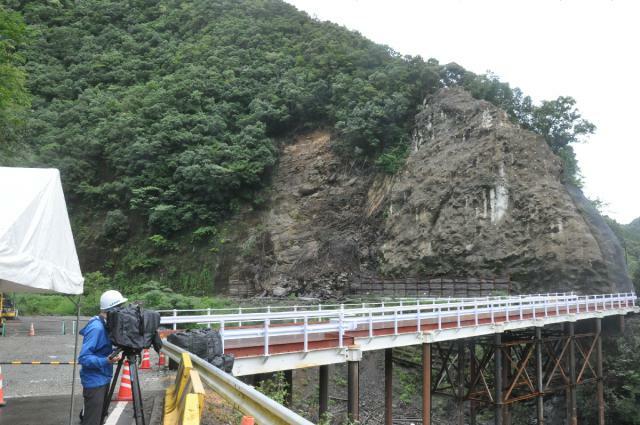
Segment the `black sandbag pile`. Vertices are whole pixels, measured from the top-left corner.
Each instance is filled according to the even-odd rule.
[[[205,360],[211,364],[230,374],[235,360],[232,354],[224,354],[222,347],[222,340],[218,331],[211,329],[197,329],[170,334],[166,339],[171,343],[188,351]]]

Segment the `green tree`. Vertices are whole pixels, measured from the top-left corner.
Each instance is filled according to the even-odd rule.
[[[26,75],[23,66],[24,58],[20,52],[27,40],[27,28],[20,14],[0,6],[0,146],[14,138],[14,127],[18,120],[18,113],[29,105],[30,98],[25,87]]]
[[[530,123],[526,123],[532,130],[544,136],[550,147],[563,161],[565,178],[575,183],[580,184],[579,170],[572,144],[583,142],[587,136],[595,132],[596,126],[583,118],[576,106],[576,101],[571,97],[562,96],[553,101],[543,101],[541,105],[533,109]]]

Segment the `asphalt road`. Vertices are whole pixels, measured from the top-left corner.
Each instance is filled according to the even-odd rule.
[[[73,323],[77,318],[74,316],[20,316],[16,319],[12,320],[6,320],[5,325],[5,336],[27,336],[29,332],[31,324],[33,324],[36,335],[41,336],[45,335],[50,336],[55,336],[62,335],[64,330],[64,334],[72,334],[73,330]],[[91,317],[80,316],[80,329],[85,325]]]
[[[7,406],[0,408],[0,425],[60,425],[68,423],[73,365],[1,365],[4,378],[3,386],[4,396]],[[21,361],[71,361],[74,357],[74,336],[70,334],[72,327],[68,324],[66,336],[61,334],[62,317],[24,318],[11,324],[13,332],[7,332],[10,336],[0,337],[0,362]],[[157,354],[150,349],[152,369],[139,371],[142,392],[145,399],[145,410],[150,409],[154,398],[173,381],[175,374],[157,366]],[[131,425],[132,413],[130,403],[119,407],[121,419],[112,421],[112,425]],[[27,331],[32,321],[36,330],[36,336],[30,338],[24,331],[26,325]],[[76,374],[75,395],[82,394],[78,368]],[[81,397],[78,397],[74,414],[74,421],[82,405]],[[82,343],[82,337],[78,337],[79,349]],[[112,403],[112,408],[117,407],[117,403]],[[74,424],[80,423],[76,420]]]
[[[70,396],[38,396],[13,399],[8,402],[6,406],[0,408],[0,425],[67,425],[69,420]],[[105,425],[133,425],[133,410],[131,402],[112,402]],[[143,402],[146,425],[159,425],[158,416],[159,412],[152,413],[153,408],[160,409],[160,405],[154,406],[155,403],[160,403],[158,390],[143,394]],[[72,416],[72,425],[80,424],[79,416],[78,414],[82,406],[82,397],[76,397],[74,412]]]

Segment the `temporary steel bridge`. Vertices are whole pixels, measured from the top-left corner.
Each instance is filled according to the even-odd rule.
[[[511,424],[509,406],[517,401],[537,400],[538,424],[544,424],[543,397],[555,391],[566,390],[570,424],[577,424],[576,385],[596,381],[601,425],[604,424],[601,341],[603,318],[620,324],[625,314],[640,312],[635,293],[580,295],[571,292],[472,298],[427,298],[344,304],[245,308],[221,310],[166,310],[160,323],[178,328],[186,324],[201,324],[219,329],[226,352],[236,356],[232,374],[237,377],[284,371],[289,380],[293,369],[320,367],[320,415],[328,409],[328,365],[348,363],[348,414],[353,421],[359,418],[358,367],[364,351],[385,350],[386,424],[392,424],[391,391],[392,349],[400,347],[421,346],[423,365],[423,424],[430,424],[431,393],[448,395],[458,401],[458,424],[465,424],[465,414],[469,415],[468,423],[475,424],[475,412],[487,403],[496,409],[496,425]],[[485,379],[491,368],[492,380]],[[465,413],[465,403],[469,404],[469,412]],[[432,361],[432,346],[436,355]]]

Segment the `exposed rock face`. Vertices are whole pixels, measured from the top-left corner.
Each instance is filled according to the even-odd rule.
[[[251,284],[280,293],[307,291],[319,285],[335,290],[354,272],[393,274],[397,276],[435,275],[458,276],[510,276],[522,285],[521,292],[567,289],[589,292],[632,288],[626,275],[619,245],[599,216],[587,213],[580,192],[572,189],[573,197],[561,182],[561,164],[542,138],[511,123],[506,114],[487,102],[476,100],[460,89],[444,89],[428,100],[416,119],[416,129],[411,152],[404,168],[395,176],[376,175],[373,171],[343,163],[331,152],[329,134],[315,133],[285,148],[273,184],[273,197],[269,209],[260,215],[259,238],[267,248],[239,261],[232,271],[231,278],[242,281],[248,267],[253,268]]]
[[[396,273],[475,274],[510,274],[514,280],[525,284],[523,291],[562,289],[614,289],[607,253],[602,250],[596,233],[592,230],[561,181],[561,163],[542,138],[511,123],[506,114],[487,102],[475,100],[466,92],[459,90],[443,90],[433,97],[418,116],[413,150],[402,173],[395,177],[387,196],[384,239],[381,247],[385,270]],[[628,278],[618,280],[621,287],[631,287]]]
[[[350,274],[370,268],[366,261],[372,228],[365,223],[363,209],[367,196],[367,190],[375,177],[354,163],[344,164],[331,150],[331,136],[326,132],[316,132],[299,138],[284,148],[273,181],[270,201],[267,209],[248,219],[243,217],[238,226],[246,226],[247,220],[253,223],[246,236],[237,241],[245,252],[234,259],[230,275],[230,285],[247,285],[259,293],[264,290],[271,294],[284,295],[292,292],[305,293],[321,291],[324,296],[342,288],[347,281]]]

